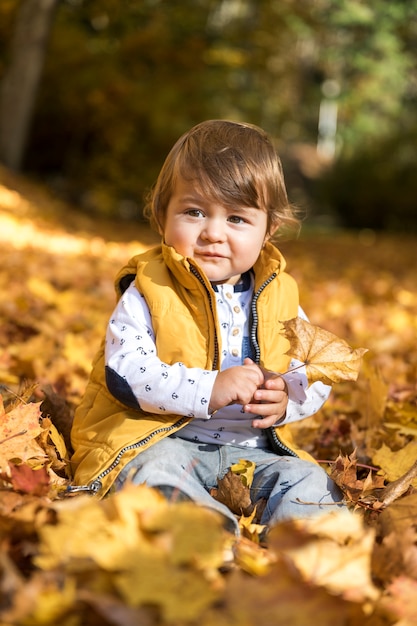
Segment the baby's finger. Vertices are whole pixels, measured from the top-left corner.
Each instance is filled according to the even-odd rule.
[[[254,400],[259,403],[276,404],[286,403],[288,399],[287,393],[283,390],[267,389],[262,388],[256,390],[254,394]]]
[[[286,382],[281,376],[277,376],[277,377],[270,378],[266,380],[265,379],[265,384],[266,388],[271,389],[287,390],[287,386]]]
[[[282,421],[283,417],[276,414],[270,414],[262,418],[261,416],[255,418],[252,422],[252,427],[262,429],[270,428],[272,426],[279,424],[280,421]]]

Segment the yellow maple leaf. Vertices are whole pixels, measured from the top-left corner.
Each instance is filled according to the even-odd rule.
[[[411,441],[406,446],[399,450],[393,451],[385,444],[384,444],[372,454],[372,462],[383,470],[386,475],[386,479],[390,482],[395,481],[402,477],[412,467],[416,460],[417,456],[417,442]],[[411,482],[412,486],[417,488],[417,478],[414,478]]]
[[[298,317],[281,322],[284,328],[282,333],[290,343],[290,349],[285,353],[305,364],[307,377],[310,383],[320,381],[326,384],[330,384],[345,381],[356,381],[360,369],[362,356],[368,350],[361,348],[353,349],[343,340],[332,333],[310,323]]]
[[[233,464],[230,468],[233,473],[240,476],[243,484],[248,487],[252,485],[254,474],[257,465],[253,462],[245,459],[240,459],[238,463]]]

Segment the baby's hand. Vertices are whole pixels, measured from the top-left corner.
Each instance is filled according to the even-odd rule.
[[[252,427],[265,429],[279,422],[285,415],[288,402],[288,391],[287,386],[284,380],[281,376],[271,373],[264,372],[265,380],[262,388],[255,391],[254,396],[254,402],[248,403],[244,405],[244,411],[262,416],[262,419],[254,419],[252,423]]]
[[[254,363],[251,359],[245,359],[243,365],[232,367],[218,373],[213,388],[210,402],[209,413],[211,413],[230,404],[237,404],[246,405],[252,401],[255,393],[264,383],[264,375],[260,367]]]

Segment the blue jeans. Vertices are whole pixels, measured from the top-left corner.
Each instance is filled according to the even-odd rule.
[[[226,526],[235,533],[239,532],[236,518],[227,507],[210,496],[209,491],[217,486],[217,480],[225,475],[230,467],[241,459],[249,460],[255,463],[255,473],[250,492],[253,504],[262,497],[266,499],[267,503],[262,516],[261,523],[270,525],[281,520],[308,517],[326,512],[333,509],[329,504],[340,505],[343,496],[340,490],[321,467],[312,462],[289,456],[280,456],[268,450],[198,443],[185,440],[175,436],[169,436],[136,456],[123,470],[117,480],[116,485],[119,489],[128,478],[135,484],[146,484],[171,494],[174,502],[177,493],[201,505],[219,512],[226,518]]]

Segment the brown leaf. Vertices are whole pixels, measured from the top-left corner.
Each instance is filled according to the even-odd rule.
[[[298,317],[281,322],[284,327],[283,334],[290,343],[290,347],[286,354],[303,362],[306,366],[306,373],[310,383],[321,381],[326,384],[330,384],[345,381],[356,381],[360,369],[362,356],[368,350],[361,348],[353,349],[346,342],[335,335]]]
[[[379,502],[378,495],[382,492],[384,485],[384,478],[370,471],[364,480],[357,478],[357,460],[355,451],[349,456],[339,456],[332,466],[330,473],[331,477],[344,493],[346,500],[351,503],[373,508],[375,502]]]
[[[226,505],[234,514],[248,516],[253,512],[254,506],[251,501],[249,487],[243,484],[241,476],[229,470],[223,478],[218,480],[218,488],[211,491],[211,495],[218,501]]]

